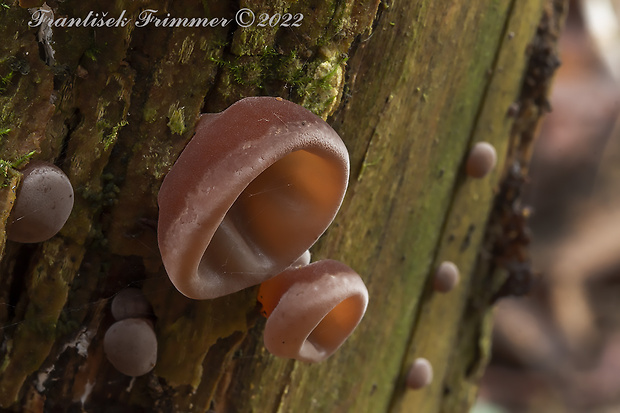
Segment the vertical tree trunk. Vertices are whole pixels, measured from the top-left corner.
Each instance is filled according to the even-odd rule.
[[[325,412],[463,412],[472,404],[489,349],[488,313],[497,296],[512,291],[528,268],[517,198],[537,120],[546,107],[545,95],[555,64],[554,43],[566,7],[564,0],[398,1],[221,1],[118,1],[108,6],[92,1],[35,1],[4,1],[0,8],[0,160],[3,176],[0,201],[0,322],[1,326],[0,405],[9,411],[98,411],[113,405],[122,411]],[[263,326],[253,288],[219,299],[203,301],[186,300],[170,283],[161,264],[154,227],[158,214],[156,198],[161,181],[191,136],[199,113],[220,111],[243,96],[276,95],[301,104],[331,122],[350,150],[352,174],[346,199],[334,224],[312,249],[314,260],[329,257],[344,261],[361,273],[371,293],[367,315],[349,341],[328,361],[314,365],[278,359],[265,352],[261,337]],[[5,241],[5,226],[21,178],[16,165],[31,158],[54,161],[68,174],[76,193],[73,214],[59,235],[41,244],[25,245]],[[112,322],[109,300],[127,285],[141,287],[154,309],[160,355],[154,373],[133,379],[116,372],[103,356],[102,336]],[[464,176],[463,161],[471,144],[485,140],[496,146],[500,164],[490,176],[478,181]],[[303,15],[300,27],[240,27],[233,20],[241,7],[259,13]],[[456,290],[443,296],[432,292],[428,281],[442,260],[454,261],[461,269],[462,281]],[[435,379],[429,389],[405,392],[403,377],[415,357],[427,357],[434,365]],[[232,21],[214,20],[215,27],[159,27],[139,19],[147,8],[160,18],[205,17]],[[111,27],[69,26],[72,18],[85,18],[91,13],[96,18],[129,18]],[[24,7],[43,8],[57,20],[51,27],[32,27],[38,12]]]

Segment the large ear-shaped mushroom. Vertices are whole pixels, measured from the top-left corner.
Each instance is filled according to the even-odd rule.
[[[68,178],[61,169],[51,163],[39,161],[33,161],[22,171],[23,177],[17,195],[16,200],[10,215],[7,226],[7,236],[9,240],[25,243],[32,243],[45,241],[55,235],[64,225],[72,211],[74,200],[74,194],[72,186]]]
[[[268,351],[277,356],[311,362],[318,362],[324,360],[336,351],[354,330],[364,315],[368,301],[368,291],[360,276],[345,264],[334,260],[321,260],[305,266],[289,268],[261,285],[258,298],[263,306],[263,314],[268,317],[264,332],[264,344]]]
[[[181,293],[195,299],[215,298],[258,284],[287,268],[315,242],[332,221],[342,201],[347,186],[349,167],[347,150],[337,133],[322,119],[300,106],[279,98],[253,97],[240,100],[221,113],[203,115],[197,125],[196,133],[163,181],[158,198],[159,209],[158,240],[163,263],[172,282]]]

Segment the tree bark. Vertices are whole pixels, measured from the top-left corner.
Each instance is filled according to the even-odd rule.
[[[521,224],[526,214],[517,204],[537,121],[546,109],[546,94],[555,65],[555,44],[566,6],[564,0],[398,1],[221,1],[118,1],[108,6],[92,1],[48,1],[55,19],[85,18],[89,13],[132,19],[115,27],[65,27],[28,27],[41,1],[4,1],[0,8],[0,157],[3,185],[0,191],[0,320],[1,325],[0,406],[8,411],[119,411],[316,412],[464,412],[473,403],[479,378],[489,355],[489,316],[494,300],[527,282],[527,241]],[[242,97],[254,95],[280,96],[303,105],[329,121],[345,141],[350,153],[352,173],[348,193],[336,220],[312,250],[314,260],[334,257],[360,272],[370,291],[367,315],[349,341],[328,361],[313,366],[273,357],[262,347],[262,327],[255,287],[216,300],[194,301],[181,296],[169,281],[161,263],[156,239],[157,193],[162,180],[190,138],[199,113],[220,111]],[[19,165],[30,159],[54,160],[70,177],[76,194],[73,214],[59,235],[41,244],[23,245],[6,241],[4,228],[20,181]],[[102,336],[113,321],[108,307],[112,297],[126,286],[140,286],[153,307],[159,348],[157,365],[153,373],[133,379],[116,372],[103,356]],[[138,26],[140,11],[153,8],[157,17],[203,17],[232,19],[241,7],[258,13],[304,15],[300,27],[240,27],[234,23],[209,28]],[[477,141],[491,142],[500,154],[497,169],[481,181],[465,177],[463,163],[469,148]],[[457,290],[440,296],[429,287],[432,274],[443,259],[458,264],[462,280]],[[420,391],[405,391],[404,375],[415,357],[426,357],[434,365],[433,385]]]

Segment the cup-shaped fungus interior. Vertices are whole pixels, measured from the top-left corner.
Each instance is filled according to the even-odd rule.
[[[332,221],[334,214],[334,201],[342,197],[342,174],[340,166],[303,149],[287,155],[269,167],[246,187],[231,207],[215,232],[200,261],[198,273],[210,278],[221,276],[243,278],[248,275],[252,277],[258,274],[274,275],[297,259],[306,247],[312,245],[325,229],[325,223]]]
[[[298,105],[281,99],[263,97],[242,99],[223,112],[201,117],[196,133],[162,183],[158,199],[160,210],[158,234],[160,251],[168,275],[178,290],[190,298],[205,299],[225,295],[262,282],[287,268],[311,246],[331,223],[343,199],[348,179],[348,152],[335,131],[320,118]]]
[[[303,359],[312,360],[318,358],[323,359],[337,350],[346,340],[354,330],[364,314],[367,301],[362,297],[358,295],[347,298],[338,304],[328,312],[310,333],[300,349],[300,354]]]
[[[368,301],[368,292],[360,276],[344,264],[333,260],[324,260],[300,267],[292,267],[263,283],[259,290],[259,300],[263,306],[263,313],[268,317],[264,333],[265,347],[273,354],[280,357],[291,358],[309,362],[316,362],[324,360],[336,351],[354,330],[363,317]]]

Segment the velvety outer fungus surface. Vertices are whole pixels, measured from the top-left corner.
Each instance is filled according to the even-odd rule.
[[[170,279],[180,292],[191,298],[202,299],[218,297],[257,284],[287,268],[313,244],[332,221],[342,201],[347,185],[349,169],[348,153],[341,139],[327,123],[301,106],[278,98],[255,97],[242,99],[221,113],[203,115],[198,123],[195,135],[184,150],[162,183],[158,198],[159,208],[158,240],[163,262]]]
[[[345,264],[334,260],[323,260],[301,267],[292,267],[263,283],[259,290],[259,300],[262,304],[264,314],[268,317],[264,332],[264,345],[271,353],[277,356],[311,362],[316,362],[324,360],[336,351],[354,330],[364,315],[368,301],[368,292],[360,276]]]
[[[492,171],[497,162],[497,154],[494,146],[487,142],[478,142],[471,149],[466,162],[466,172],[470,177],[477,178],[482,178]]]
[[[17,193],[17,197],[7,224],[7,239],[24,243],[32,243],[45,241],[55,235],[63,227],[69,216],[73,207],[74,195],[72,186],[68,178],[61,169],[50,163],[39,161],[33,161],[22,171],[23,177]]]
[[[445,293],[450,291],[454,289],[458,283],[460,278],[458,267],[452,262],[448,261],[445,261],[441,263],[436,272],[433,282],[434,289],[439,292]]]
[[[150,317],[152,314],[152,310],[150,304],[140,289],[136,288],[125,288],[118,293],[113,299],[111,305],[111,313],[116,320],[120,320],[128,318],[141,318]]]
[[[152,326],[148,320],[137,318],[129,318],[113,323],[107,331],[104,337],[104,351],[110,363],[120,372],[129,376],[141,376],[151,371],[155,365],[157,358],[157,339]]]
[[[431,363],[427,359],[423,358],[417,358],[412,364],[407,374],[406,380],[406,384],[410,389],[415,390],[423,388],[431,384],[433,379],[433,369]]]

